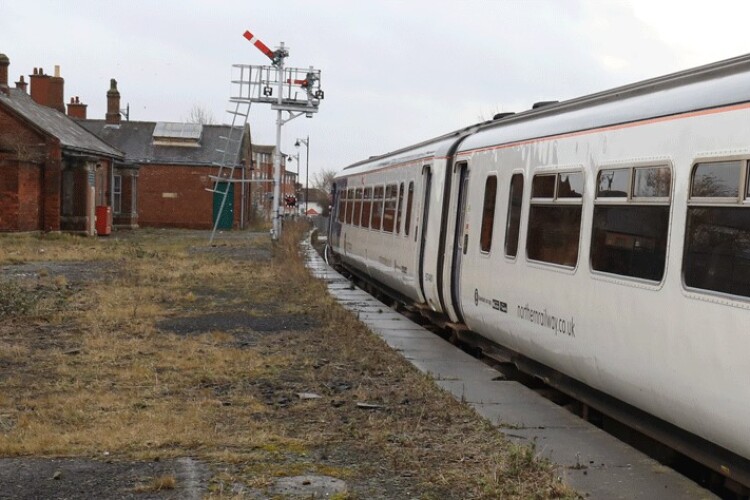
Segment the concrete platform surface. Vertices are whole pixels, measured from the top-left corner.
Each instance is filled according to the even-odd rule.
[[[363,291],[352,287],[346,279],[329,266],[308,243],[307,248],[308,265],[313,275],[327,282],[329,293],[385,341],[392,348],[398,351],[419,370],[432,376],[438,385],[497,426],[511,441],[532,446],[538,454],[556,464],[564,482],[591,499],[693,499],[716,498],[713,494],[695,483],[551,402],[517,382],[503,380],[502,374],[392,310],[387,306]]]

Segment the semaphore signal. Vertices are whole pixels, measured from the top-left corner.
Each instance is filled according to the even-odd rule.
[[[232,131],[238,118],[247,123],[251,103],[270,104],[272,110],[277,111],[276,128],[276,150],[274,155],[273,198],[272,213],[273,221],[272,238],[277,241],[281,234],[281,129],[284,124],[302,115],[311,118],[318,110],[320,102],[324,97],[324,93],[320,86],[320,71],[311,66],[307,68],[286,68],[284,63],[289,53],[283,42],[274,51],[247,29],[242,36],[249,41],[262,53],[271,60],[272,66],[241,65],[237,64],[233,65],[233,74],[239,73],[238,78],[232,78],[233,93],[230,97],[230,102],[236,105],[236,109],[228,111],[232,116]],[[224,195],[218,214],[223,212],[229,188],[220,189],[220,184],[236,182],[260,182],[253,180],[234,180],[233,172],[237,165],[229,165],[227,152],[233,147],[231,134],[227,139],[227,147],[219,152],[223,155],[217,176],[210,176],[216,182],[213,191]],[[221,217],[216,217],[210,242],[212,241]]]

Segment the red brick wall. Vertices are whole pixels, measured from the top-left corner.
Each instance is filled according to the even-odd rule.
[[[213,193],[205,190],[213,185],[208,175],[216,175],[217,168],[211,166],[142,165],[139,172],[137,192],[138,224],[142,227],[174,227],[200,229],[209,229],[213,227]],[[234,211],[235,227],[239,226],[241,203],[241,183],[234,183]],[[235,176],[239,178],[241,174],[238,169]]]
[[[18,174],[18,191],[19,195],[18,199],[19,203],[18,210],[18,230],[25,231],[38,230],[42,228],[42,210],[40,201],[42,194],[42,184],[43,176],[41,166],[32,164],[20,164]]]
[[[51,156],[48,147],[38,145],[44,143],[44,137],[13,115],[0,107],[0,231],[25,231],[46,229],[42,216],[46,204],[54,203],[54,199],[47,203],[42,197],[43,180],[46,175],[45,161]],[[53,197],[59,199],[59,184]]]
[[[14,161],[0,159],[0,231],[18,231],[18,164]]]
[[[50,138],[47,142],[47,160],[44,166],[43,179],[43,188],[42,192],[43,198],[43,225],[40,229],[47,231],[57,231],[61,230],[61,150],[59,141]]]

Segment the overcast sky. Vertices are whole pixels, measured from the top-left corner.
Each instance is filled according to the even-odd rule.
[[[130,103],[131,120],[184,122],[195,104],[209,110],[217,122],[232,122],[227,114],[232,64],[266,65],[270,61],[241,36],[247,28],[273,49],[282,40],[291,51],[286,66],[321,69],[325,99],[314,119],[298,118],[283,127],[282,150],[293,155],[295,138],[310,135],[310,176],[322,169],[339,170],[350,163],[468,125],[499,111],[523,111],[536,101],[571,98],[750,52],[746,25],[750,12],[750,2],[721,0],[698,2],[655,0],[403,0],[399,1],[329,0],[246,0],[242,1],[152,0],[109,1],[105,0],[0,0],[0,52],[11,58],[10,80],[41,66],[49,75],[58,64],[65,79],[66,102],[76,94],[88,105],[88,118],[104,118],[109,78],[117,79],[123,105]],[[275,114],[266,106],[254,106],[249,119],[255,143],[275,144]]]

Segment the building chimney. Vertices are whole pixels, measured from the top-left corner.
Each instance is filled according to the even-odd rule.
[[[115,125],[119,125],[121,121],[120,112],[120,94],[117,88],[117,83],[115,79],[110,79],[110,88],[107,93],[107,111],[105,119],[105,124]]]
[[[4,54],[0,53],[0,91],[1,91],[7,94],[8,92],[8,69],[10,62],[9,58]]]
[[[49,95],[50,77],[49,75],[45,75],[42,68],[34,68],[33,73],[30,77],[30,95],[33,100],[40,105],[49,106]]]
[[[67,115],[72,118],[80,119],[85,120],[87,117],[87,105],[80,102],[78,96],[74,97],[76,98],[71,97],[70,102],[67,106]]]
[[[60,75],[60,65],[54,65],[54,76],[50,78],[47,102],[47,106],[51,107],[65,114],[64,93],[64,80]]]
[[[19,82],[15,82],[16,88],[24,92],[25,93],[27,93],[27,83],[24,79],[24,78],[23,74],[22,76],[21,74]]]

